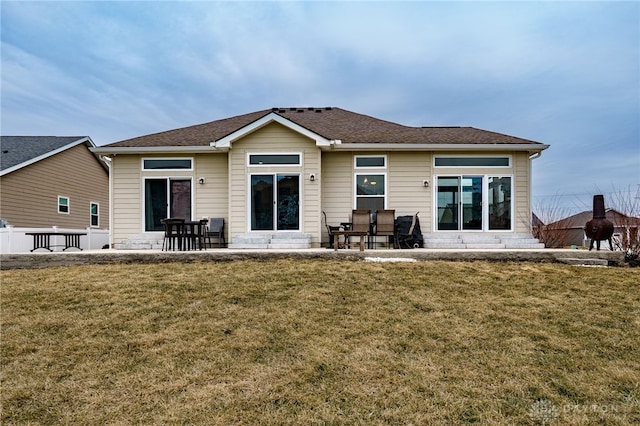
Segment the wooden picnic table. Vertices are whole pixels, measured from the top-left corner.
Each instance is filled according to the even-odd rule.
[[[34,248],[30,251],[32,252],[40,248],[48,250],[51,252],[54,250],[51,247],[61,246],[59,247],[64,247],[63,251],[64,251],[70,248],[75,248],[82,250],[80,246],[80,236],[88,235],[86,233],[74,232],[56,232],[47,231],[43,232],[34,232],[26,233],[24,234],[33,236]],[[64,236],[65,240],[65,245],[51,245],[51,236]]]

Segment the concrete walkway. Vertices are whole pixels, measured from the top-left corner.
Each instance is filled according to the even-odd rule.
[[[300,259],[385,260],[401,260],[414,259],[418,261],[443,260],[450,261],[472,261],[477,260],[503,262],[544,262],[617,266],[624,264],[624,252],[547,249],[496,249],[484,250],[410,249],[406,250],[386,249],[367,250],[363,252],[356,250],[340,250],[336,252],[331,249],[319,248],[317,249],[288,250],[266,249],[259,250],[247,249],[209,249],[201,251],[173,252],[165,252],[157,250],[106,250],[4,254],[0,255],[0,270],[37,268],[75,265],[149,263],[226,261],[242,260]]]

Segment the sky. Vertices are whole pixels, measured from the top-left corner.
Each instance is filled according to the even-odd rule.
[[[612,199],[640,200],[640,2],[636,1],[448,1],[260,1],[153,1],[5,1],[0,2],[1,28],[1,64],[0,131],[2,135],[89,136],[98,145],[275,107],[337,107],[410,126],[469,126],[537,141],[552,146],[533,162],[533,209],[572,213],[590,209],[593,194],[604,194],[607,207]]]

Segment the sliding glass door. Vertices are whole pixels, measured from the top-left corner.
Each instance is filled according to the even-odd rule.
[[[289,230],[294,231],[300,230],[300,176],[296,174],[255,174],[250,177],[250,190],[251,198],[250,209],[251,231],[285,231]]]
[[[437,210],[436,225],[437,230],[463,230],[474,231],[497,230],[510,230],[512,226],[512,221],[511,177],[477,176],[437,176],[436,201]]]
[[[144,196],[145,220],[145,231],[163,231],[161,220],[167,218],[181,218],[187,220],[191,220],[191,179],[157,178],[152,179],[145,179]]]

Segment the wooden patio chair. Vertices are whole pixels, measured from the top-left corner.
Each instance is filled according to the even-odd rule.
[[[366,233],[367,241],[371,233],[371,211],[367,209],[356,209],[352,211],[351,226],[350,231],[355,232],[362,232]]]

